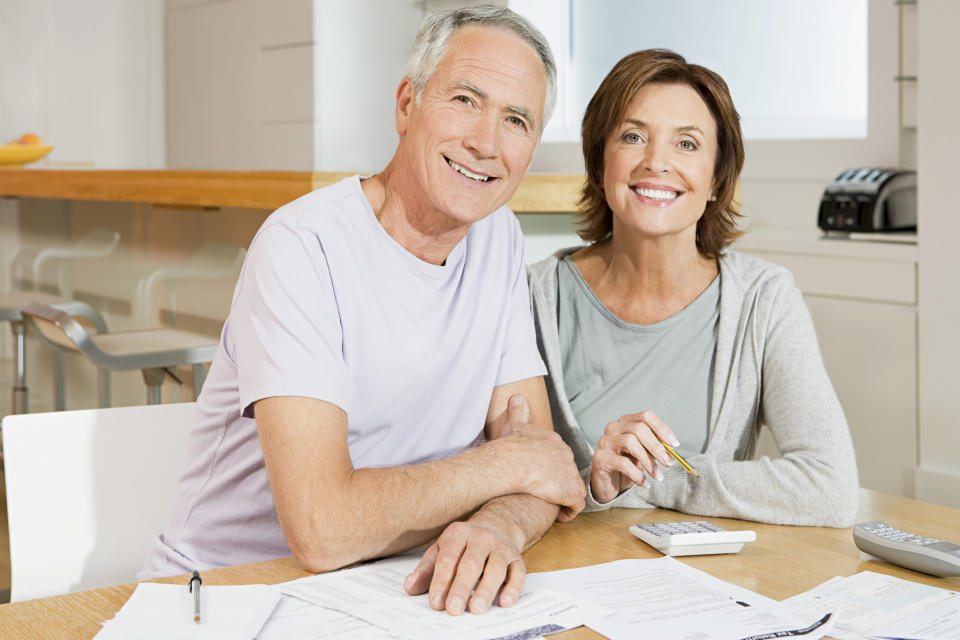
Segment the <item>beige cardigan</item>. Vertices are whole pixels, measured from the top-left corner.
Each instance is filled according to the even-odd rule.
[[[632,487],[608,503],[600,504],[588,493],[587,511],[614,507],[662,507],[692,514],[728,517],[781,524],[845,527],[852,524],[858,506],[858,479],[854,450],[845,417],[824,367],[810,315],[790,273],[783,267],[730,251],[719,260],[721,275],[720,311],[706,451],[688,460],[701,474],[693,478],[677,465],[663,469],[663,481],[648,481],[648,487]],[[565,395],[557,326],[557,269],[560,259],[577,248],[564,249],[528,268],[531,300],[538,333],[538,345],[549,372],[546,380],[555,427],[572,449],[588,488],[593,449],[577,422]],[[783,457],[752,460],[760,425],[768,426]]]

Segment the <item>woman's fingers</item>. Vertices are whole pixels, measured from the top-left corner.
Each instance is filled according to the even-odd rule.
[[[675,447],[680,443],[672,430],[652,411],[646,410],[637,413],[624,415],[620,420],[622,421],[646,424],[653,433],[661,440]]]
[[[623,416],[618,421],[609,423],[605,430],[605,436],[612,436],[622,434],[631,434],[649,454],[665,466],[672,466],[675,462],[660,441],[665,441],[673,446],[676,441],[675,436],[651,410]],[[654,422],[659,433],[669,433],[668,437],[664,438],[654,431],[654,426],[650,424]],[[651,476],[657,477],[657,470],[646,467]]]

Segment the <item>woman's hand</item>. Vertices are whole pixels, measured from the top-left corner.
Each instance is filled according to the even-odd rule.
[[[653,478],[662,479],[662,474],[657,465],[672,466],[674,462],[660,441],[676,446],[679,444],[675,435],[652,411],[642,411],[638,413],[624,415],[618,421],[607,424],[604,435],[600,438],[593,458],[590,483],[594,498],[600,503],[608,502],[633,485],[645,486],[647,480],[644,472]]]

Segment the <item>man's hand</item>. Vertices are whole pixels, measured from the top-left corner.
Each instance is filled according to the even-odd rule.
[[[530,424],[531,414],[528,403],[521,395],[515,395],[510,398],[508,409],[508,418],[499,438],[489,444],[501,450],[503,459],[518,465],[524,479],[522,484],[525,492],[543,500],[561,507],[557,519],[562,522],[570,521],[584,508],[586,490],[575,463],[572,451],[555,431],[538,428]]]
[[[429,591],[430,606],[436,610],[445,610],[452,615],[462,615],[468,606],[471,613],[478,614],[488,610],[499,590],[500,594],[497,604],[507,608],[518,602],[525,580],[526,571],[517,542],[503,532],[503,527],[487,522],[479,512],[475,518],[465,522],[455,522],[449,525],[434,544],[427,549],[417,567],[405,580],[404,587],[409,595],[419,595]]]

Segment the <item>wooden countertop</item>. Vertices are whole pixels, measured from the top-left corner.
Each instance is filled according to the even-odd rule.
[[[215,171],[146,170],[139,171],[117,170],[77,170],[5,169],[0,172],[0,196],[10,196],[146,203],[166,205],[208,207],[244,207],[272,210],[314,189],[333,183],[353,174],[341,172]],[[517,213],[540,212],[569,212],[574,210],[583,176],[532,174],[526,177],[508,204]]]

